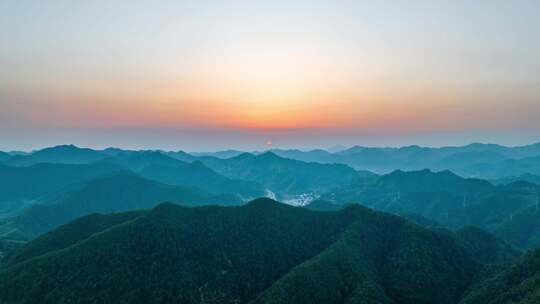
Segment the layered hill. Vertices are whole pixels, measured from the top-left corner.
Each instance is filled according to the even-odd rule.
[[[270,151],[259,155],[245,153],[229,159],[208,158],[200,159],[204,164],[227,177],[258,182],[268,189],[282,197],[288,197],[308,193],[320,193],[328,191],[336,187],[348,185],[363,178],[374,176],[374,174],[367,172],[359,172],[345,165],[335,164],[327,164],[311,163],[279,157]]]
[[[416,218],[433,222],[440,226],[456,229],[466,226],[476,226],[489,231],[521,248],[535,248],[540,245],[540,229],[538,217],[540,208],[540,187],[536,184],[520,181],[501,186],[495,186],[486,181],[472,178],[462,178],[448,171],[434,172],[427,170],[405,172],[399,170],[387,175],[383,175],[373,182],[353,185],[339,189],[323,195],[322,199],[338,204],[357,203],[379,210],[401,215],[410,218]]]
[[[78,188],[80,184],[87,182],[93,179],[108,176],[125,170],[113,164],[96,163],[90,164],[69,164],[47,163],[41,163],[24,167],[10,166],[0,164],[0,183],[1,187],[0,196],[0,210],[7,215],[16,213],[24,207],[37,201],[44,202],[53,201],[57,198]]]
[[[496,179],[516,177],[529,174],[540,175],[540,143],[525,146],[509,147],[492,144],[482,144],[476,143],[464,146],[454,146],[437,148],[414,146],[395,148],[367,147],[357,146],[335,152],[319,149],[307,151],[273,149],[271,153],[287,159],[328,164],[344,164],[359,170],[367,170],[382,174],[386,174],[399,169],[407,171],[421,170],[426,168],[437,171],[449,170],[463,176]],[[27,165],[44,162],[63,163],[87,163],[113,156],[119,156],[139,151],[132,151],[115,148],[110,148],[103,150],[95,150],[68,145],[63,145],[18,155],[8,155],[4,153],[0,156],[0,160],[12,165]],[[185,162],[200,160],[206,164],[224,159],[236,158],[242,155],[242,151],[230,150],[211,153],[188,153],[181,151],[155,151]],[[254,152],[253,155],[261,155],[266,153]]]
[[[497,188],[486,181],[478,179],[469,179],[460,177],[449,171],[433,172],[429,170],[413,171],[406,172],[398,170],[389,174],[381,176],[373,182],[358,184],[336,190],[323,196],[323,198],[339,204],[350,203],[359,203],[383,211],[400,214],[417,214],[429,219],[435,220],[451,227],[460,227],[468,224],[464,209],[474,201],[496,192]],[[453,220],[460,221],[454,225]],[[460,216],[452,217],[455,213]]]
[[[168,201],[190,206],[215,204],[232,205],[242,204],[242,200],[233,195],[218,195],[210,194],[198,189],[167,185],[140,177],[130,173],[123,173],[109,177],[95,180],[88,183],[80,190],[70,195],[64,199],[52,205],[32,205],[20,215],[0,226],[0,231],[5,238],[11,235],[23,235],[30,239],[79,217],[94,213],[110,213],[130,210],[149,209],[164,201]]]
[[[72,145],[60,145],[35,151],[31,153],[22,155],[16,155],[7,160],[7,163],[11,165],[25,166],[40,163],[52,163],[75,164],[83,164],[97,161],[106,157],[107,156],[95,150],[87,148],[82,148]]]
[[[261,185],[255,182],[246,181],[237,179],[228,178],[220,174],[209,168],[200,162],[196,161],[192,163],[178,160],[164,154],[158,151],[112,151],[108,150],[109,157],[102,159],[99,163],[116,165],[136,173],[146,178],[158,181],[167,184],[188,187],[196,187],[212,193],[232,193],[240,195],[247,199],[263,196],[265,192]]]
[[[462,176],[495,179],[505,177],[518,176],[529,173],[539,174],[540,166],[538,158],[540,154],[540,143],[525,146],[509,147],[492,144],[482,144],[477,143],[464,146],[434,148],[415,146],[409,146],[397,148],[366,147],[356,146],[333,153],[323,150],[302,151],[298,150],[271,150],[276,154],[283,157],[305,161],[312,161],[322,163],[338,163],[345,164],[360,170],[368,170],[382,174],[386,174],[396,170],[414,171],[428,168],[435,171],[450,170]]]
[[[484,265],[460,238],[449,232],[438,232],[422,228],[399,217],[371,211],[359,206],[351,206],[335,212],[320,212],[284,205],[268,199],[260,199],[240,207],[183,207],[171,204],[162,204],[150,211],[137,214],[101,216],[83,218],[41,236],[13,255],[8,265],[0,273],[0,301],[7,303],[108,303],[400,303],[458,303]]]

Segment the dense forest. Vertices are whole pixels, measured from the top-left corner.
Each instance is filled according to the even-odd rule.
[[[520,252],[478,229],[464,229],[456,232],[423,228],[400,217],[373,211],[357,205],[348,206],[338,211],[317,211],[285,205],[269,199],[259,199],[240,207],[184,207],[168,203],[160,205],[149,211],[87,216],[40,236],[12,254],[0,274],[0,299],[6,303],[312,303],[471,303],[486,294],[493,298],[508,297],[516,288],[529,288],[531,295],[523,295],[523,299],[532,299],[537,291],[533,283],[538,270],[534,262],[538,254],[532,253],[520,258]],[[499,271],[488,275],[483,274],[495,268]],[[502,283],[494,281],[493,277],[502,278]]]

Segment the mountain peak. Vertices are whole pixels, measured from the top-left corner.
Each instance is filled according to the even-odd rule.
[[[282,159],[278,155],[271,151],[267,151],[257,156],[260,158],[267,159]]]
[[[58,145],[51,147],[46,148],[35,151],[33,152],[35,153],[49,151],[71,151],[84,150],[84,149],[79,147],[72,144],[65,144],[63,145]]]

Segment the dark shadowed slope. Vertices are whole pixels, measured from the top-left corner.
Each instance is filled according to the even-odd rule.
[[[96,233],[98,233],[118,224],[130,221],[144,214],[149,211],[143,210],[133,211],[119,213],[105,214],[93,214],[82,217],[66,225],[61,226],[57,229],[41,236],[19,250],[15,251],[8,260],[9,264],[15,264],[46,253],[62,249],[72,245],[77,242],[85,239]]]
[[[54,252],[16,265],[0,275],[0,300],[19,299],[29,301],[40,301],[50,296],[58,301],[77,303],[96,301],[103,303],[114,303],[125,301],[132,303],[149,303],[166,302],[199,303],[202,297],[210,303],[231,303],[237,300],[244,302],[253,297],[286,272],[289,268],[318,253],[331,243],[353,218],[347,214],[335,214],[331,216],[290,207],[266,200],[259,200],[244,207],[234,208],[212,207],[186,208],[168,204],[159,206],[150,213],[131,222],[114,227],[63,250]],[[33,282],[24,289],[10,294],[4,287],[17,281],[22,284]],[[48,271],[60,270],[53,278]]]
[[[491,234],[479,228],[470,226],[466,226],[453,233],[452,234],[455,239],[459,241],[463,248],[465,248],[474,259],[484,264],[500,264],[509,261],[513,261],[520,257],[522,252]]]
[[[7,153],[0,151],[0,163],[4,162],[10,158],[11,158],[11,155]]]
[[[93,179],[110,175],[124,170],[120,167],[110,164],[81,164],[83,165],[42,163],[25,167],[19,167],[0,165],[0,207],[7,213],[15,213],[23,207],[38,201],[54,201],[55,197],[61,197],[62,193],[71,192],[70,187],[78,183],[83,183]]]
[[[522,248],[540,248],[540,207],[533,206],[514,213],[507,217],[493,232],[494,234],[503,239],[507,240],[516,246]]]
[[[260,199],[240,207],[203,207],[189,208],[171,204],[163,204],[148,212],[114,225],[90,225],[91,218],[81,219],[60,228],[30,243],[13,258],[15,262],[0,272],[0,301],[11,303],[47,303],[48,299],[58,302],[75,303],[247,303],[363,303],[371,298],[373,303],[456,303],[482,266],[454,236],[424,229],[395,216],[374,212],[359,206],[351,206],[336,212],[316,212],[280,204],[268,199]],[[97,232],[88,237],[90,231]]]
[[[315,211],[336,211],[344,207],[343,206],[343,205],[334,204],[334,203],[328,201],[322,200],[316,200],[303,207],[307,209]]]
[[[221,204],[240,204],[242,200],[232,195],[214,195],[205,193],[201,190],[175,186],[171,186],[148,180],[129,173],[125,173],[107,178],[95,180],[89,183],[82,189],[57,204],[47,206],[41,205],[34,205],[1,229],[15,228],[30,237],[34,237],[79,217],[93,213],[109,213],[130,210],[151,208],[162,202],[168,201],[186,205]]]
[[[516,304],[535,304],[540,303],[540,250],[535,250],[525,255],[520,261],[513,265],[508,266],[501,271],[494,271],[484,279],[476,284],[460,304],[505,304],[509,303]]]

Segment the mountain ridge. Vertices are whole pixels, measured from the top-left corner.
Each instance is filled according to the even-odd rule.
[[[39,238],[13,256],[12,264],[0,271],[0,300],[15,304],[50,299],[80,303],[91,301],[106,303],[126,301],[131,303],[164,302],[200,303],[202,298],[207,303],[305,303],[317,299],[329,303],[359,303],[368,297],[375,303],[457,304],[475,275],[485,267],[472,257],[471,253],[458,237],[422,228],[396,216],[373,211],[357,205],[332,212],[318,212],[286,205],[264,197],[238,207],[221,207],[215,206],[185,207],[165,202],[141,214],[130,214],[125,221],[106,220],[120,215],[89,216],[63,226]],[[95,218],[99,224],[89,225]],[[422,258],[410,252],[422,253]]]

